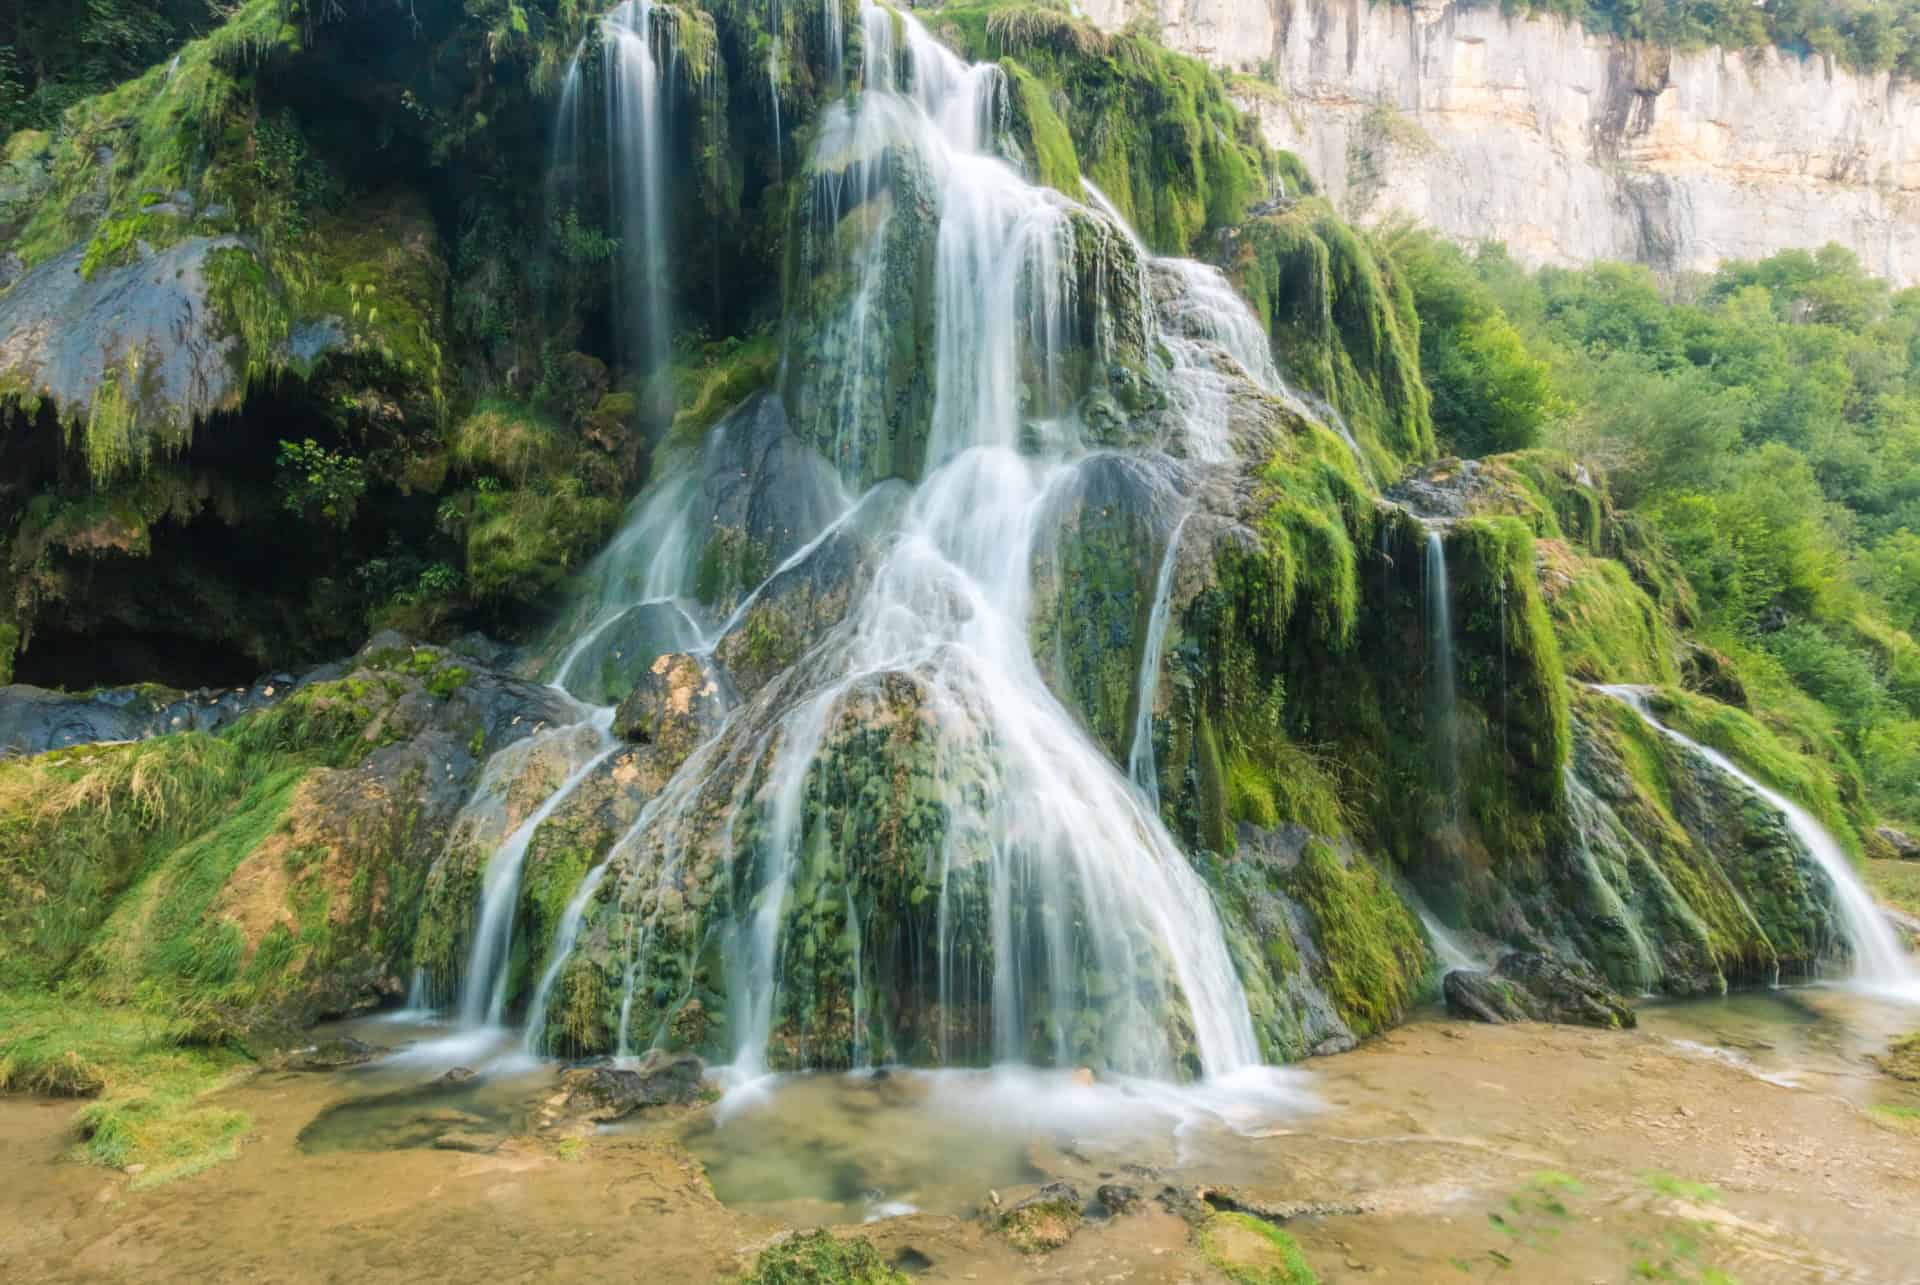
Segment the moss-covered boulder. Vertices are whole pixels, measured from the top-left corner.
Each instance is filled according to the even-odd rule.
[[[128,744],[82,746],[0,764],[0,832],[10,850],[35,852],[33,863],[8,867],[5,978],[14,982],[60,983],[99,1002],[205,1013],[220,1038],[268,1034],[389,1000],[405,988],[421,887],[489,751],[511,745],[556,712],[551,692],[488,669],[473,659],[388,637],[333,671],[211,733],[188,730]]]
[[[717,729],[724,714],[725,697],[719,685],[697,658],[681,652],[659,656],[645,671],[640,681],[615,710],[613,729],[617,736],[652,747],[669,771],[679,766],[698,744]]]
[[[860,1237],[840,1238],[825,1229],[791,1235],[758,1255],[751,1270],[741,1280],[739,1285],[905,1285],[912,1278],[888,1265],[871,1243]]]

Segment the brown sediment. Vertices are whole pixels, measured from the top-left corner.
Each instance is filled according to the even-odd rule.
[[[1027,1257],[1013,1251],[976,1212],[908,1215],[854,1228],[920,1280],[1177,1282],[1225,1279],[1201,1256],[1193,1228],[1218,1208],[1266,1216],[1292,1234],[1322,1282],[1479,1279],[1501,1253],[1515,1264],[1505,1278],[1549,1282],[1623,1279],[1634,1262],[1691,1247],[1676,1266],[1716,1267],[1745,1281],[1912,1280],[1920,1263],[1920,1136],[1887,1128],[1825,1081],[1789,1088],[1655,1034],[1523,1025],[1492,1027],[1421,1020],[1350,1052],[1311,1063],[1324,1112],[1245,1135],[1221,1135],[1180,1160],[1125,1176],[1143,1196],[1133,1213],[1087,1220],[1059,1250]],[[844,1210],[721,1204],[698,1161],[680,1144],[690,1118],[567,1144],[516,1136],[489,1155],[427,1149],[307,1152],[295,1145],[298,1132],[348,1093],[340,1077],[262,1073],[219,1099],[252,1115],[257,1127],[234,1162],[167,1186],[135,1191],[129,1176],[67,1160],[71,1103],[0,1099],[0,1279],[390,1280],[551,1278],[709,1282],[739,1271],[787,1227],[846,1217]],[[1028,1148],[1033,1167],[1088,1191],[1116,1166],[1099,1141],[1054,1134]],[[1218,1236],[1229,1250],[1247,1237]]]

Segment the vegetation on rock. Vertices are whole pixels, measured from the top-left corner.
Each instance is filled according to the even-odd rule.
[[[840,1238],[823,1229],[791,1235],[760,1254],[750,1272],[740,1279],[740,1285],[904,1285],[910,1278],[887,1264],[870,1242],[860,1237]]]

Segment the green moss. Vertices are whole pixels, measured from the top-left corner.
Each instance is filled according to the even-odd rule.
[[[15,656],[19,643],[19,628],[10,622],[0,621],[0,686],[5,686],[11,683]]]
[[[482,490],[468,497],[474,511],[465,538],[466,578],[472,594],[482,600],[537,601],[552,593],[611,533],[618,521],[619,505],[613,499],[576,494],[526,491],[490,492]]]
[[[710,605],[761,583],[772,570],[769,555],[764,545],[736,527],[714,529],[703,549],[695,574],[695,596],[702,602]]]
[[[1308,1264],[1296,1241],[1287,1232],[1257,1217],[1239,1212],[1218,1212],[1209,1216],[1196,1235],[1201,1255],[1210,1266],[1237,1285],[1316,1285],[1319,1279]]]
[[[1291,649],[1306,643],[1334,656],[1343,653],[1355,635],[1360,597],[1358,548],[1370,538],[1375,513],[1350,453],[1338,439],[1321,427],[1300,423],[1260,473],[1258,542],[1226,547],[1215,559],[1216,584],[1189,609],[1183,629],[1192,639],[1181,650],[1192,657],[1201,678],[1186,715],[1191,725],[1173,730],[1161,773],[1168,799],[1175,799],[1191,763],[1198,792],[1190,798],[1199,815],[1179,827],[1215,852],[1231,853],[1235,843],[1231,820],[1266,826],[1295,820],[1324,835],[1340,834],[1345,828],[1343,809],[1326,760],[1290,727],[1287,683],[1283,675]]]
[[[1860,793],[1844,792],[1835,775],[1846,782],[1845,764],[1837,775],[1834,764],[1812,758],[1748,712],[1690,693],[1668,687],[1657,694],[1654,705],[1658,718],[1696,741],[1721,751],[1749,773],[1808,809],[1857,861],[1864,851],[1854,811],[1849,809],[1849,793],[1857,810]],[[1857,768],[1852,774],[1853,790],[1858,790]]]
[[[1071,134],[1055,109],[1050,89],[1015,59],[1006,58],[1000,64],[1007,77],[1011,95],[1011,125],[1015,137],[1023,139],[1034,180],[1058,191],[1075,201],[1083,201],[1085,194],[1080,183],[1080,169]]]
[[[1492,849],[1505,854],[1544,854],[1556,835],[1563,805],[1562,770],[1572,749],[1567,687],[1558,641],[1538,585],[1532,533],[1521,520],[1501,517],[1469,519],[1448,529],[1445,546],[1454,598],[1455,650],[1460,692],[1484,711],[1489,731],[1477,750],[1483,764],[1466,774],[1473,792],[1467,801]]]
[[[244,944],[235,925],[212,918],[209,912],[237,866],[280,826],[305,771],[296,767],[278,770],[245,794],[228,817],[176,851],[125,898],[79,961],[79,972],[99,993],[127,999],[143,988],[176,987],[205,994],[217,993],[238,980]]]
[[[1227,271],[1272,335],[1275,350],[1290,378],[1326,398],[1341,413],[1378,477],[1397,477],[1406,465],[1432,457],[1434,449],[1429,393],[1421,379],[1418,357],[1419,324],[1410,293],[1382,249],[1338,219],[1323,201],[1308,198],[1276,213],[1253,219],[1237,230],[1227,250]]]
[[[1344,863],[1324,842],[1310,839],[1291,881],[1292,894],[1312,915],[1325,969],[1326,992],[1350,1028],[1359,1036],[1375,1033],[1397,1022],[1418,991],[1426,973],[1426,947],[1415,920],[1385,879],[1361,856]]]
[[[1219,74],[1195,59],[1174,53],[1133,29],[1109,35],[1061,10],[1036,4],[950,6],[939,11],[934,28],[975,60],[1010,59],[1035,81],[1032,93],[1014,76],[1015,112],[1025,111],[1040,179],[1080,199],[1070,175],[1082,173],[1098,185],[1150,246],[1161,253],[1187,253],[1211,231],[1236,223],[1269,189],[1274,162],[1252,119],[1236,109]],[[1062,122],[1072,146],[1073,172],[1068,169],[1070,154],[1038,109],[1041,97]]]
[[[451,443],[452,461],[469,476],[489,475],[521,487],[536,474],[552,472],[559,465],[568,445],[562,430],[540,413],[517,403],[494,399],[482,401],[453,431]]]
[[[0,150],[0,158],[8,164],[21,164],[39,159],[51,149],[52,136],[43,130],[21,129],[8,136],[4,148]]]
[[[68,109],[53,142],[50,159],[52,185],[21,231],[15,249],[30,267],[87,238],[96,225],[121,228],[106,239],[125,250],[130,233],[123,224],[159,199],[184,189],[206,198],[207,205],[236,195],[234,181],[242,162],[223,146],[231,129],[243,126],[250,106],[244,70],[273,49],[292,49],[298,40],[293,27],[284,24],[279,0],[250,0],[207,37],[184,44],[173,63],[157,65],[144,75]],[[96,217],[99,192],[108,200],[104,218]]]
[[[888,1266],[870,1242],[861,1237],[840,1238],[825,1229],[792,1235],[762,1252],[738,1285],[907,1285],[908,1276]]]
[[[1920,1031],[1892,1040],[1884,1055],[1877,1060],[1882,1070],[1891,1077],[1902,1080],[1920,1082]]]
[[[1634,581],[1625,566],[1614,560],[1582,557],[1558,542],[1538,544],[1542,588],[1568,675],[1583,681],[1613,684],[1675,685],[1680,681],[1674,659],[1677,647],[1664,614]]]
[[[1077,1201],[1063,1196],[1025,1201],[999,1219],[999,1230],[1012,1247],[1024,1254],[1038,1254],[1057,1249],[1066,1244],[1080,1225],[1081,1212]]]
[[[696,445],[713,425],[752,394],[771,385],[779,369],[780,347],[778,336],[770,329],[743,341],[732,340],[707,347],[693,363],[676,366],[673,375],[679,408],[674,415],[668,441],[676,445]]]

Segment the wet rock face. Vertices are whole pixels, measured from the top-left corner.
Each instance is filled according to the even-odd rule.
[[[1478,460],[1442,459],[1409,476],[1386,492],[1386,497],[1424,520],[1448,521],[1462,519],[1481,513],[1511,512],[1523,501],[1496,473]]]
[[[801,432],[795,430],[779,397],[759,393],[732,414],[709,437],[698,504],[706,536],[695,573],[694,596],[722,617],[734,610],[744,596],[844,511],[849,498],[832,466]]]
[[[791,274],[786,310],[795,342],[789,351],[783,397],[799,435],[823,454],[851,485],[862,488],[889,477],[916,481],[923,470],[934,402],[934,325],[932,284],[939,215],[934,185],[923,161],[908,146],[849,141],[806,176],[812,199],[796,201],[789,236],[800,268]],[[846,115],[833,108],[822,130],[848,132]]]
[[[1876,828],[1875,833],[1894,853],[1899,858],[1905,860],[1920,860],[1920,841],[1907,833],[1892,826],[1883,825]]]
[[[1033,603],[1028,623],[1035,657],[1052,691],[1077,712],[1117,764],[1126,762],[1131,738],[1142,643],[1152,606],[1159,562],[1175,522],[1180,498],[1145,462],[1116,454],[1092,457],[1060,493],[1035,544],[1032,565]]]
[[[298,678],[284,673],[270,675],[245,688],[178,693],[151,687],[110,688],[77,697],[28,685],[0,686],[0,754],[29,755],[91,743],[136,740],[179,731],[214,731],[246,713],[269,705],[307,683],[339,677],[342,668],[328,665]]]
[[[130,265],[95,269],[90,279],[80,272],[85,246],[78,246],[26,272],[0,299],[0,375],[57,404],[63,416],[85,422],[106,384],[118,385],[117,395],[139,403],[138,427],[145,433],[166,433],[180,441],[195,419],[235,402],[243,391],[234,354],[236,341],[209,296],[208,257],[219,250],[245,250],[239,237],[191,237]]]
[[[719,726],[726,705],[720,686],[696,658],[685,653],[672,653],[659,656],[640,676],[635,687],[617,706],[613,727],[615,734],[629,741],[651,746],[661,758],[660,766],[671,772]]]
[[[629,607],[585,642],[558,680],[579,699],[598,704],[615,704],[643,680],[653,663],[661,656],[697,646],[700,640],[688,615],[673,603],[648,602]]]
[[[770,577],[741,609],[714,651],[736,693],[748,699],[795,662],[839,622],[863,590],[877,558],[877,543],[893,526],[908,489],[898,482],[879,486],[862,497],[857,508],[816,541],[805,555]]]
[[[1638,1022],[1631,1008],[1603,984],[1566,962],[1541,954],[1518,952],[1504,957],[1492,972],[1453,970],[1444,978],[1443,991],[1449,1012],[1455,1016],[1493,1023],[1536,1021],[1593,1026],[1608,1029],[1634,1027]]]

